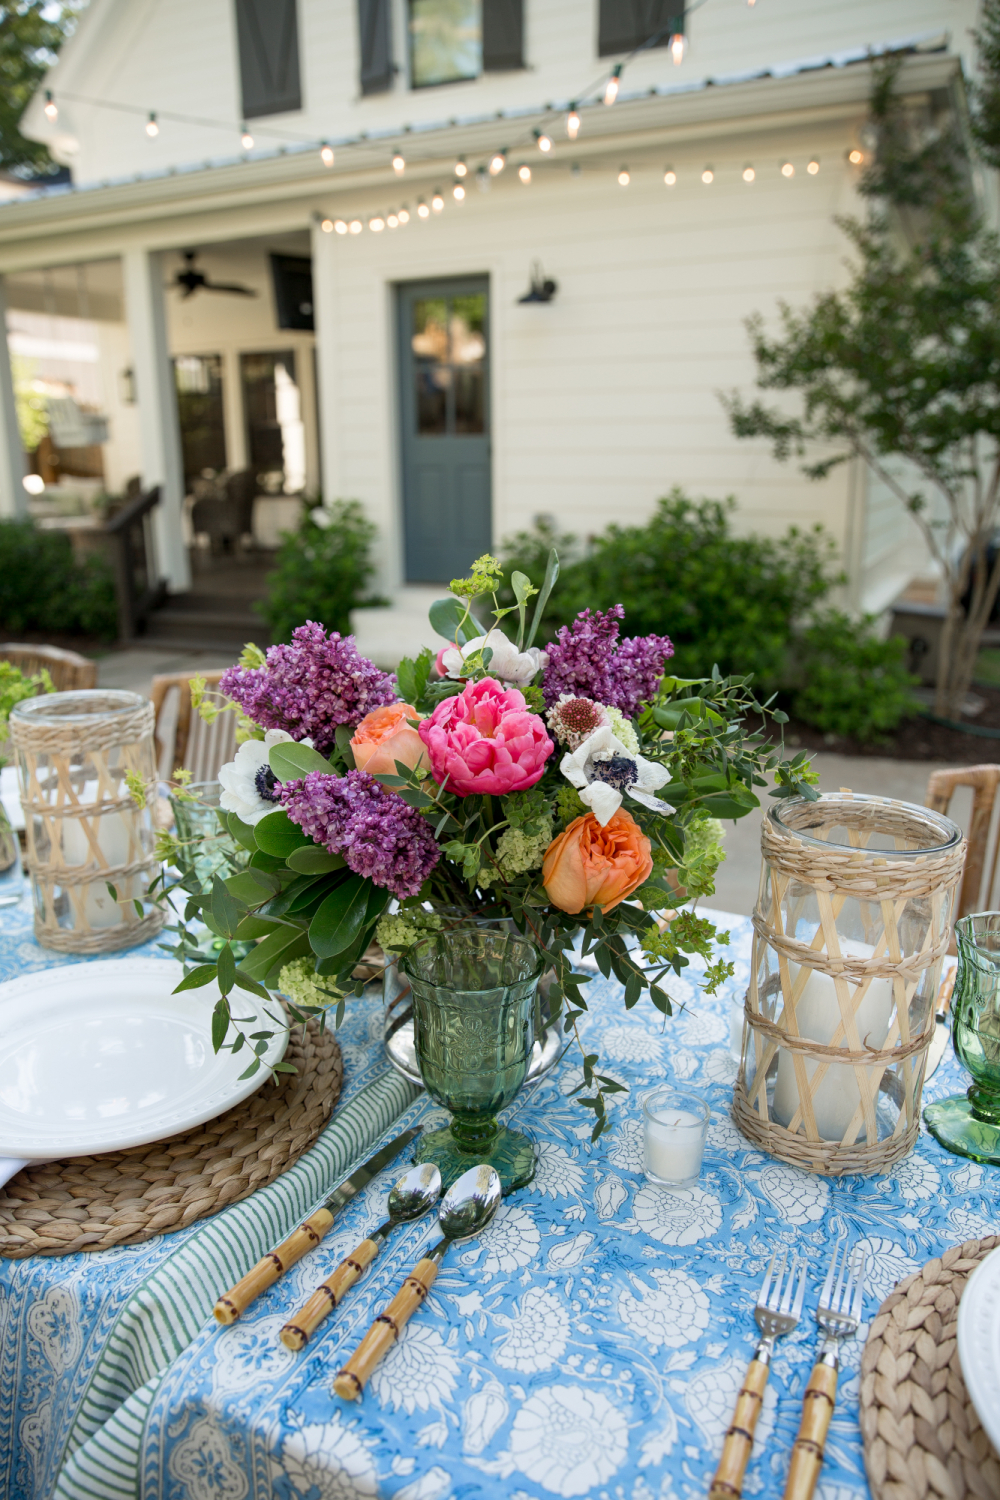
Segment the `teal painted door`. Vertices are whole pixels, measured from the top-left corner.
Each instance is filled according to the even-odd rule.
[[[404,284],[398,294],[402,482],[406,578],[408,582],[444,583],[468,573],[470,563],[492,546],[489,404],[489,291],[486,277]]]

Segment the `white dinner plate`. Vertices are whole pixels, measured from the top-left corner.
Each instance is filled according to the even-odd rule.
[[[216,984],[172,994],[184,971],[178,961],[136,957],[69,965],[24,975],[0,984],[0,1156],[37,1162],[124,1149],[173,1135],[207,1121],[248,1097],[268,1078],[267,1065],[280,1061],[287,1045],[286,1029],[272,1037],[257,1073],[249,1079],[239,1080],[253,1056],[249,1050],[212,1052],[211,1015],[219,994]],[[273,1027],[265,1016],[257,1020],[262,1003],[241,990],[233,995],[234,1014],[255,1019],[241,1027],[246,1033]]]
[[[997,1397],[1000,1386],[1000,1248],[985,1258],[966,1283],[959,1306],[957,1338],[960,1362],[966,1386],[982,1425],[995,1449],[1000,1450],[1000,1402]]]

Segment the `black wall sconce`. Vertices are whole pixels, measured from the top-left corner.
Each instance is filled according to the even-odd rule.
[[[536,260],[532,262],[530,277],[530,289],[525,295],[518,299],[519,304],[544,303],[551,302],[557,291],[557,284],[554,280],[546,278],[540,261]]]

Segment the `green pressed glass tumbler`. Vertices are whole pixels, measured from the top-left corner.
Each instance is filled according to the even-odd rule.
[[[950,1151],[984,1163],[1000,1165],[1000,911],[963,916],[956,924],[958,966],[952,1001],[953,1044],[959,1061],[972,1074],[973,1082],[966,1095],[957,1095],[926,1106],[923,1119],[933,1136]]]
[[[535,1174],[535,1151],[526,1135],[500,1125],[495,1116],[516,1097],[525,1079],[532,1052],[535,995],[543,965],[540,953],[527,939],[494,930],[471,928],[434,935],[410,951],[401,964],[412,990],[416,1058],[423,1082],[433,1099],[453,1116],[448,1127],[425,1133],[417,1149],[416,1162],[434,1162],[440,1169],[445,1188],[473,1164],[484,1161],[496,1168],[505,1192],[527,1184]]]

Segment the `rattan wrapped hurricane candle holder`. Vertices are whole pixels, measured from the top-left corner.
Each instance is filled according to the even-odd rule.
[[[841,791],[812,801],[789,799],[772,808],[762,822],[762,876],[755,912],[751,977],[745,1003],[742,1054],[734,1095],[733,1118],[748,1139],[782,1160],[811,1171],[832,1175],[881,1172],[908,1153],[917,1139],[926,1051],[934,1032],[933,1010],[943,957],[949,945],[954,899],[966,855],[962,831],[945,817],[916,805]]]
[[[40,944],[58,951],[88,954],[108,952],[146,941],[163,927],[163,913],[145,901],[148,885],[159,866],[152,851],[154,838],[149,807],[138,807],[126,785],[127,774],[134,773],[148,789],[154,786],[153,707],[144,697],[125,691],[89,690],[25,699],[10,712],[10,735],[17,757],[34,903],[34,932]],[[114,886],[118,901],[109,893],[108,884]]]

